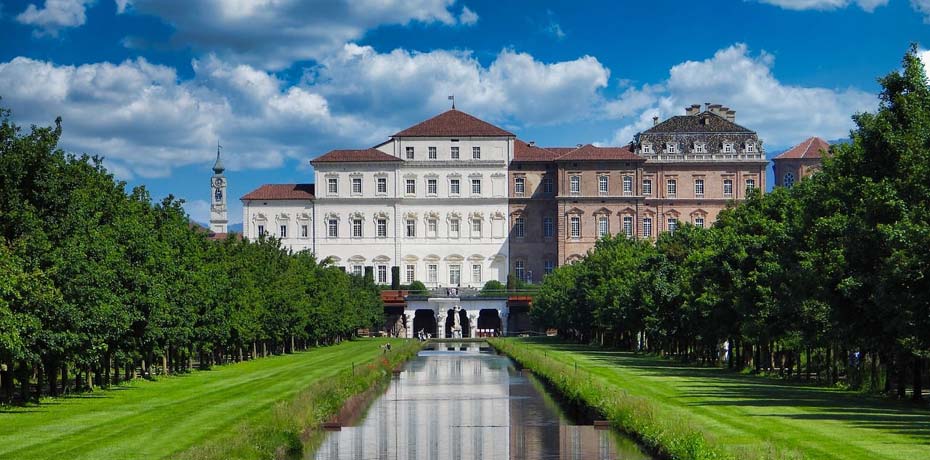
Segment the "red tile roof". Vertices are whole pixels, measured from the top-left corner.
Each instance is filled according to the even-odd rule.
[[[311,200],[315,198],[314,193],[314,184],[264,184],[257,189],[241,197],[242,200]]]
[[[469,137],[513,137],[513,134],[464,112],[453,109],[396,133],[393,137],[452,137],[456,136]]]
[[[231,237],[238,241],[242,241],[242,234],[238,233],[216,233],[210,232],[207,237],[208,239],[217,241],[221,240],[225,240]]]
[[[311,163],[348,162],[379,162],[402,161],[401,159],[388,154],[374,148],[354,150],[333,150],[312,160]]]
[[[637,161],[645,161],[645,159],[633,153],[628,146],[620,147],[596,147],[591,144],[587,144],[570,152],[558,157],[558,161],[573,161],[596,160],[614,160]]]
[[[560,156],[568,153],[578,149],[581,145],[574,147],[542,147],[557,154]]]
[[[825,152],[829,152],[830,144],[821,138],[817,137],[811,137],[794,147],[775,157],[775,159],[821,159],[821,150]]]
[[[514,161],[554,161],[560,154],[544,148],[529,144],[524,141],[518,139],[515,141],[514,154]]]

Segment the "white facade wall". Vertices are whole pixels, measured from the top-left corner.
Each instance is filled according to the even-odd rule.
[[[272,236],[281,240],[283,246],[289,248],[295,252],[308,249],[313,250],[313,239],[314,203],[310,200],[243,200],[243,236],[248,239],[258,239],[260,226],[264,229],[266,236]],[[285,226],[285,237],[281,233],[281,226]],[[306,236],[303,234],[306,226]]]

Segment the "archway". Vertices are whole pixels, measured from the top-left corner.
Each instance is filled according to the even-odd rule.
[[[501,319],[496,309],[481,309],[476,322],[476,326],[480,336],[496,335],[500,335],[501,331]]]
[[[463,308],[459,312],[460,325],[462,329],[462,333],[461,337],[466,338],[470,337],[471,327],[467,313]],[[455,311],[451,308],[447,313],[444,330],[445,334],[443,337],[448,338],[452,338],[452,328],[454,324],[454,317]]]
[[[416,338],[421,330],[425,333],[429,333],[435,338],[437,335],[437,321],[434,312],[431,310],[420,310],[416,310],[413,321],[413,327],[412,336]]]

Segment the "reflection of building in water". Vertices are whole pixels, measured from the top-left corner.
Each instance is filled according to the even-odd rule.
[[[537,390],[529,381],[527,377],[522,375],[511,375],[510,396],[510,440],[511,460],[532,460],[542,458],[544,455],[559,451],[559,414],[547,406],[544,399],[539,397]]]

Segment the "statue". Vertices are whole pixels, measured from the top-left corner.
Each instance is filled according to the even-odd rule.
[[[460,309],[457,305],[453,310],[453,325],[452,330],[453,338],[462,338],[462,329],[460,317]]]

